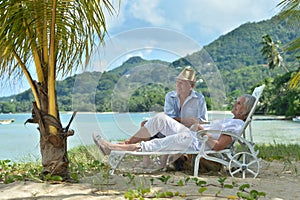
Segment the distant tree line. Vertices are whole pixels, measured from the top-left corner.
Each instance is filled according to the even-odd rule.
[[[164,99],[165,94],[175,88],[175,83],[167,85],[151,83],[138,88],[131,93],[128,97],[122,98],[121,94],[116,94],[114,87],[116,80],[108,77],[98,84],[94,98],[91,98],[91,94],[82,92],[84,89],[76,88],[76,92],[73,88],[75,77],[71,77],[58,83],[58,97],[59,107],[61,111],[71,111],[76,110],[84,112],[138,112],[159,111],[163,111]],[[293,72],[290,72],[283,75],[279,75],[274,78],[269,77],[253,86],[246,92],[251,93],[255,86],[262,84],[266,84],[266,87],[261,98],[257,113],[264,114],[268,114],[292,116],[300,115],[300,89],[298,88],[291,90],[288,87],[288,82]],[[33,98],[29,90],[25,92],[11,97],[2,98],[0,102],[0,113],[31,112],[32,107],[31,102]],[[217,110],[226,110],[231,108],[232,102],[234,102],[235,98],[246,91],[233,90],[235,91],[227,95],[227,106],[222,105],[218,105]],[[212,109],[212,103],[209,96],[209,92],[204,84],[197,83],[195,90],[200,91],[204,94],[207,102],[208,110]],[[89,83],[85,83],[84,87],[92,87],[96,84],[92,81]],[[88,73],[84,76],[93,76],[93,73]],[[240,77],[236,79],[243,79],[244,75],[241,73]],[[74,108],[74,101],[76,101],[76,108]],[[93,80],[92,78],[87,80]]]

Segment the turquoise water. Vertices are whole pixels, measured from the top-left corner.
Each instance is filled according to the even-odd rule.
[[[75,135],[68,138],[68,149],[81,145],[88,145],[93,143],[91,136],[92,132],[97,132],[107,139],[110,140],[122,140],[127,138],[137,131],[140,126],[140,122],[154,115],[156,113],[138,113],[110,114],[85,114],[79,113],[76,116],[71,126],[71,128],[75,130]],[[30,118],[30,114],[0,114],[0,119],[9,119],[13,118],[15,121],[8,125],[0,125],[0,160],[7,159],[18,161],[40,158],[39,141],[39,134],[36,124],[30,124],[24,125],[26,119]],[[254,141],[257,143],[283,143],[287,144],[292,143],[300,143],[300,123],[283,120],[261,120],[263,121],[254,120],[252,124],[252,129]],[[209,120],[218,119],[232,116],[224,112],[214,112],[209,114]],[[63,126],[66,126],[72,114],[61,114]]]

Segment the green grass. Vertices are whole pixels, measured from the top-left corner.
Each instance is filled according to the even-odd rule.
[[[102,176],[108,176],[109,170],[109,166],[105,163],[99,161],[99,158],[96,159],[96,156],[99,151],[94,145],[92,146],[82,146],[71,149],[68,153],[69,161],[70,161],[69,168],[70,176],[74,182],[78,182],[80,178],[93,175],[101,172]],[[60,181],[62,177],[54,176],[41,177],[42,169],[41,160],[36,161],[22,162],[13,162],[10,160],[0,160],[0,183],[11,183],[15,181],[22,181],[29,180],[41,182],[45,181]]]
[[[71,178],[76,182],[80,180],[80,178],[90,176],[99,173],[104,177],[108,177],[109,171],[109,167],[106,162],[101,162],[98,160],[103,160],[99,157],[99,151],[94,144],[91,146],[82,146],[71,149],[68,153],[70,163],[69,168]],[[10,183],[16,181],[22,181],[29,180],[42,182],[43,181],[53,181],[60,180],[59,177],[47,177],[43,179],[40,175],[42,171],[41,161],[19,162],[13,162],[9,160],[0,160],[0,183]],[[300,145],[294,144],[284,145],[286,144],[270,144],[268,145],[257,145],[255,148],[260,151],[258,157],[268,161],[278,160],[284,163],[289,163],[293,161],[300,161]]]
[[[258,157],[268,161],[278,160],[283,161],[299,161],[300,159],[300,145],[296,144],[265,144],[261,145],[255,146],[257,147],[255,148],[259,150],[259,154]]]

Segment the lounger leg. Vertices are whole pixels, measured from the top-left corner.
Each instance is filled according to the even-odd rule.
[[[202,157],[201,154],[198,154],[195,159],[194,168],[194,176],[197,177],[198,175],[199,166],[201,157]]]
[[[168,160],[169,156],[167,155],[162,155],[161,158],[161,167],[165,168],[167,166],[168,162]]]
[[[122,160],[125,156],[125,153],[119,153],[111,152],[111,154],[109,156],[109,162],[111,169],[110,168],[110,173],[112,176],[115,170],[118,166]]]
[[[114,175],[114,170],[116,169],[110,169],[109,174],[110,175]]]

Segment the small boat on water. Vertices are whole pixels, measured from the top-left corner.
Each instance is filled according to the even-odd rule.
[[[4,120],[0,120],[0,124],[2,125],[6,125],[11,123],[14,122],[14,119],[8,119]]]
[[[292,120],[296,122],[300,122],[300,116],[299,116],[292,118]]]

